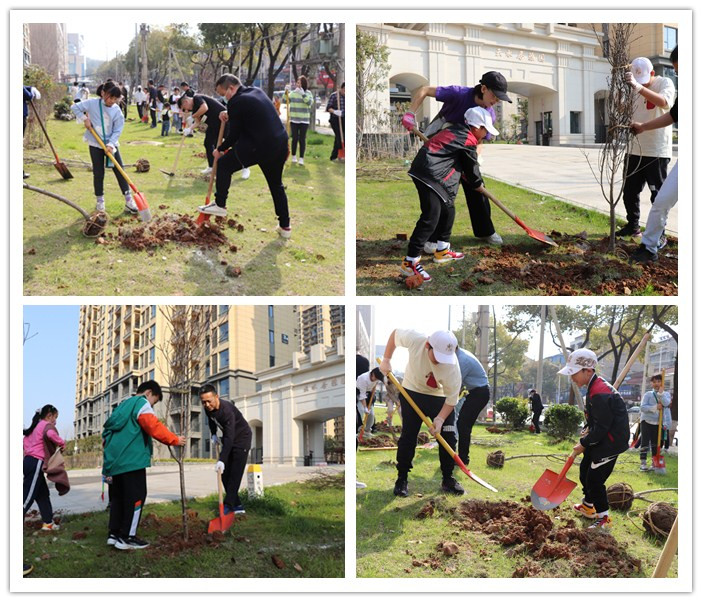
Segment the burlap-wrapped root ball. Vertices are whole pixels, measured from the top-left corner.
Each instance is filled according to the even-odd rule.
[[[629,510],[632,506],[634,498],[634,492],[632,487],[626,483],[623,482],[619,483],[615,483],[606,489],[608,502],[611,508],[618,510],[625,511]]]
[[[487,458],[487,465],[494,468],[503,468],[505,459],[505,454],[500,450],[488,453]]]
[[[98,237],[105,230],[108,220],[107,213],[103,211],[94,211],[86,221],[82,231],[85,236],[93,238]]]
[[[677,516],[677,511],[675,507],[668,503],[664,502],[657,502],[650,505],[643,514],[643,520],[644,528],[651,534],[661,538],[666,538],[668,535]]]
[[[150,169],[150,163],[147,159],[143,158],[137,160],[135,164],[136,170],[139,173],[144,173],[149,171]]]

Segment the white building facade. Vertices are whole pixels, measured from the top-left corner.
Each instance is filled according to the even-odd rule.
[[[387,80],[387,88],[377,93],[373,101],[390,109],[391,90],[398,92],[406,91],[407,98],[422,86],[476,85],[483,73],[495,70],[505,75],[514,104],[502,103],[498,105],[498,119],[508,116],[499,112],[516,110],[516,97],[528,99],[527,137],[530,144],[579,145],[599,142],[605,131],[604,103],[610,66],[606,59],[595,55],[599,44],[597,33],[591,30],[562,24],[517,23],[513,24],[432,23],[428,24],[397,24],[359,24],[358,28],[375,36],[389,51],[390,69]],[[427,98],[417,113],[418,123],[426,122],[438,113],[441,105],[433,98]]]

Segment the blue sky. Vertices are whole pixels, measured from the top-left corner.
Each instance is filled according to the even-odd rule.
[[[32,306],[26,305],[24,311],[25,334],[29,330],[29,339],[24,343],[23,354],[23,380],[24,384],[23,421],[25,426],[29,425],[34,412],[45,404],[50,403],[59,409],[58,430],[62,437],[72,435],[75,398],[76,364],[77,358],[79,306]]]

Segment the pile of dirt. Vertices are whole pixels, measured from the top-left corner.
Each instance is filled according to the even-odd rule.
[[[527,556],[525,563],[516,570],[514,576],[529,576],[533,574],[533,561],[553,560],[561,558],[568,560],[573,576],[625,577],[641,570],[641,561],[628,555],[610,534],[579,528],[571,518],[562,526],[555,526],[551,518],[545,513],[537,510],[531,506],[509,501],[491,502],[480,500],[467,500],[459,505],[454,513],[464,529],[485,533],[494,541],[509,548],[508,555],[522,554]]]
[[[503,468],[505,460],[505,455],[503,451],[497,450],[498,451],[488,453],[487,458],[487,465],[494,468]]]
[[[402,427],[399,425],[392,426],[388,424],[386,420],[375,423],[375,429],[380,432],[389,433],[397,433],[397,434],[401,433]]]
[[[148,557],[175,557],[185,551],[195,551],[206,546],[217,548],[225,539],[227,533],[219,532],[207,533],[209,520],[202,520],[196,511],[188,510],[187,522],[188,526],[188,541],[183,540],[181,517],[159,517],[152,513],[143,518],[140,525],[142,529],[147,529],[156,534],[152,536],[154,543],[145,551]]]
[[[364,436],[363,441],[359,441],[359,445],[363,447],[375,448],[390,447],[395,447],[396,443],[391,436],[383,434],[378,435],[370,436]]]

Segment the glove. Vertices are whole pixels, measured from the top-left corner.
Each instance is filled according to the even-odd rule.
[[[338,110],[333,110],[333,114],[338,117],[341,117],[342,115],[342,111],[337,109]]]
[[[220,441],[216,434],[214,435],[212,435],[211,440],[214,445],[216,445],[220,443]]]
[[[625,80],[633,89],[636,94],[644,87],[640,83],[636,81],[632,72],[627,72],[625,75]]]
[[[284,90],[285,90],[286,93],[289,93],[290,91],[290,85],[286,85]]]
[[[215,471],[221,473],[222,473],[225,468],[225,466],[223,462],[222,461],[218,461],[215,466]]]
[[[387,375],[392,370],[390,362],[390,359],[384,357],[381,362],[379,367],[382,374]]]
[[[115,151],[116,153],[116,148],[111,144],[107,144],[107,150],[108,150],[110,154],[114,155]]]
[[[192,133],[193,129],[192,127],[186,127],[183,131],[183,136],[188,136]]]
[[[36,87],[32,86],[31,89],[32,97],[35,99],[40,100],[41,98],[41,94]]]
[[[445,419],[437,416],[434,420],[433,423],[433,427],[429,429],[432,435],[437,435],[435,434],[440,433],[442,428],[445,421]]]
[[[402,126],[406,129],[411,132],[416,128],[416,117],[414,113],[408,111],[403,115],[401,122]]]
[[[370,408],[366,406],[364,408],[364,413],[366,414],[370,414]]]

